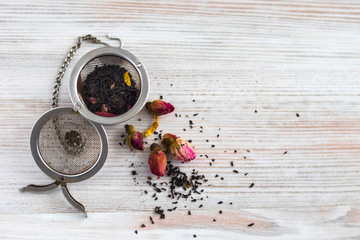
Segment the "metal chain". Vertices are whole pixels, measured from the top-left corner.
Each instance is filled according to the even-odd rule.
[[[64,149],[68,154],[75,155],[79,154],[82,152],[86,142],[86,139],[80,135],[80,133],[76,131],[69,131],[61,135],[61,129],[67,129],[66,126],[59,126],[58,118],[62,116],[61,115],[52,118],[53,125],[56,133],[60,142]],[[61,81],[64,76],[66,70],[73,57],[75,52],[80,48],[83,41],[89,41],[93,43],[99,43],[106,44],[95,37],[89,34],[82,36],[78,37],[77,43],[71,48],[64,61],[57,76],[54,87],[52,101],[52,106],[53,108],[57,107],[59,93],[59,89],[61,84]]]
[[[59,93],[59,89],[61,84],[61,81],[64,76],[66,70],[73,57],[75,52],[80,48],[83,41],[88,41],[94,43],[100,43],[108,45],[90,34],[88,34],[83,36],[79,36],[76,45],[75,45],[71,48],[64,61],[56,78],[56,79],[53,92],[52,103],[52,108],[57,107]]]

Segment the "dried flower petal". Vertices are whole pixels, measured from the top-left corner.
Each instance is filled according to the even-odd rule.
[[[125,128],[128,135],[126,139],[126,141],[131,151],[133,147],[134,148],[140,150],[144,150],[143,143],[143,134],[139,132],[135,131],[134,127],[131,125],[125,125]]]
[[[95,98],[94,97],[90,97],[89,99],[92,104],[96,104],[97,102]]]
[[[96,114],[104,117],[115,117],[119,115],[117,115],[112,113],[106,112],[95,112]]]
[[[158,117],[157,115],[154,115],[155,120],[152,124],[150,128],[146,130],[145,135],[145,137],[149,137],[158,127],[159,124]]]
[[[175,108],[174,107],[172,104],[165,102],[161,100],[156,100],[152,102],[147,102],[146,105],[147,110],[151,113],[159,116],[167,114],[173,112]]]
[[[130,72],[126,71],[123,76],[124,78],[124,82],[128,85],[126,86],[131,86],[131,80],[129,74],[129,73]]]
[[[160,177],[165,175],[166,171],[167,160],[166,155],[161,149],[159,145],[155,143],[153,143],[150,148],[151,150],[150,156],[149,157],[148,162],[150,166],[150,170],[154,175],[158,176],[157,178],[159,179]]]

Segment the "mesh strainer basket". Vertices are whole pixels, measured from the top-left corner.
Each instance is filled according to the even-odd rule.
[[[46,112],[36,123],[33,128],[30,141],[31,151],[35,162],[44,173],[56,181],[51,184],[45,185],[29,185],[19,190],[24,191],[45,191],[53,189],[61,185],[62,190],[67,200],[75,207],[82,211],[86,214],[85,207],[71,196],[67,187],[67,183],[72,182],[78,182],[90,178],[100,170],[106,159],[108,151],[108,146],[107,137],[103,127],[97,123],[89,121],[81,116],[79,113],[74,112],[72,108],[64,107],[57,107]]]
[[[88,40],[94,43],[104,43],[89,34],[78,38],[78,43],[72,48],[67,56],[58,76],[56,82],[54,89],[52,106],[55,107],[44,114],[36,123],[33,128],[30,141],[31,151],[36,163],[44,173],[56,181],[47,185],[29,185],[19,190],[24,191],[45,191],[53,189],[60,185],[67,200],[75,207],[82,211],[86,214],[85,207],[73,198],[69,192],[67,187],[67,183],[81,181],[90,178],[100,170],[106,160],[108,149],[107,137],[104,129],[101,124],[112,124],[124,122],[138,113],[145,104],[149,91],[149,83],[147,74],[145,69],[141,62],[131,53],[120,48],[106,47],[96,49],[84,55],[75,66],[72,72],[69,84],[70,97],[74,105],[73,107],[57,107],[58,92],[62,78],[67,67],[72,58],[74,53],[80,46],[83,40]],[[139,93],[136,100],[135,104],[125,112],[115,117],[105,117],[97,115],[90,111],[86,106],[81,94],[81,88],[88,75],[97,67],[101,67],[105,65],[116,65],[128,71],[135,86]]]
[[[142,63],[131,53],[121,48],[105,47],[103,48],[96,49],[84,55],[75,66],[72,72],[69,85],[70,96],[76,110],[87,119],[103,124],[114,124],[123,122],[129,119],[138,113],[146,103],[149,91],[149,83],[147,73]],[[140,92],[139,96],[134,106],[125,113],[115,117],[106,117],[100,116],[87,109],[81,94],[81,87],[90,72],[94,71],[95,67],[101,67],[105,65],[116,65],[125,68],[130,74],[132,79],[135,83],[135,86]]]

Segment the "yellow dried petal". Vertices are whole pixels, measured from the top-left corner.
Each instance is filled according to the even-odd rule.
[[[149,137],[158,127],[159,123],[158,118],[159,117],[155,115],[155,117],[154,115],[155,120],[152,124],[150,128],[146,130],[145,135],[145,137]]]
[[[126,86],[131,86],[131,81],[130,76],[128,71],[125,72],[123,78],[124,76],[124,82],[128,85]]]

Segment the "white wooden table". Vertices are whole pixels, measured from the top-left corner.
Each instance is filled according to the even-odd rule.
[[[0,239],[193,239],[195,234],[198,239],[360,239],[360,158],[360,43],[360,1],[354,1],[157,1],[37,1],[4,1],[0,2],[0,155],[1,159],[0,186]],[[161,206],[165,209],[174,206],[166,193],[161,193],[157,201],[143,191],[153,192],[146,182],[150,173],[147,162],[149,151],[131,152],[117,143],[123,142],[124,124],[106,127],[110,149],[106,163],[99,173],[87,181],[69,185],[71,193],[86,206],[88,213],[87,219],[67,202],[59,189],[39,194],[18,192],[19,188],[31,183],[45,184],[51,181],[36,165],[30,153],[29,139],[33,124],[49,107],[54,80],[65,55],[79,35],[91,33],[106,41],[105,35],[109,32],[124,39],[124,48],[134,53],[145,64],[151,79],[150,100],[158,99],[160,95],[175,106],[178,118],[171,114],[160,119],[160,130],[176,134],[185,139],[191,139],[199,158],[188,164],[173,163],[189,174],[194,167],[210,179],[204,188],[202,208],[198,208],[199,202],[180,202],[176,211],[166,213],[166,219],[160,220],[153,212],[154,206]],[[66,74],[60,92],[60,106],[70,106],[67,84],[72,67],[81,56],[98,46],[85,44],[77,53]],[[145,131],[153,119],[150,115],[143,111],[128,122]],[[130,174],[134,169],[138,174],[136,183]],[[194,129],[189,128],[188,120],[194,120]],[[150,223],[149,216],[153,216],[155,224]]]

